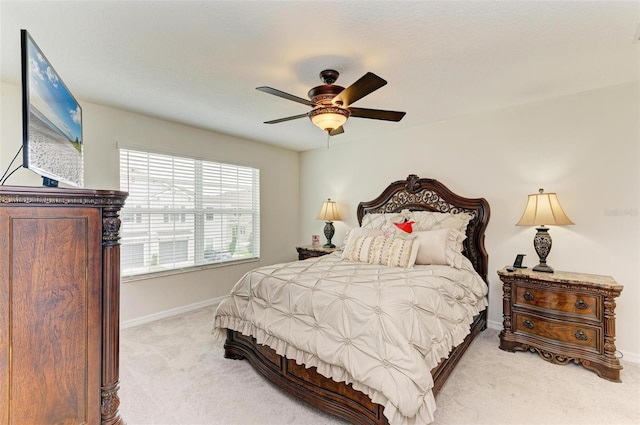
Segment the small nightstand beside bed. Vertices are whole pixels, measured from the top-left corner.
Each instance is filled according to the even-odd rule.
[[[512,272],[505,268],[497,272],[503,283],[503,330],[500,335],[500,348],[506,351],[528,351],[537,352],[541,358],[553,363],[565,365],[572,361],[596,373],[602,378],[619,383],[622,366],[616,353],[615,336],[615,300],[621,293],[623,286],[617,283],[612,277],[588,274],[557,271],[553,273],[538,272],[527,269],[518,269]]]
[[[237,359],[248,359],[257,370],[284,391],[318,408],[355,424],[401,425],[432,422],[435,409],[435,396],[474,337],[486,327],[487,285],[487,256],[484,246],[484,233],[489,217],[489,206],[485,200],[459,197],[437,181],[410,175],[406,180],[393,182],[373,201],[359,203],[358,222],[367,230],[350,235],[345,251],[299,261],[258,268],[244,276],[220,305],[214,318],[214,334],[225,339],[225,357]],[[416,239],[389,238],[387,233],[401,217],[415,221]],[[426,251],[446,247],[446,253]],[[435,241],[446,235],[444,244]]]
[[[309,258],[318,257],[329,254],[339,249],[337,248],[327,248],[320,246],[308,245],[303,246],[297,246],[296,249],[298,253],[298,260],[304,260]]]

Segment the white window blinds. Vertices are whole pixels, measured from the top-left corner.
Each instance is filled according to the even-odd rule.
[[[121,214],[121,271],[123,277],[247,259],[259,258],[259,216],[259,169],[161,154],[120,149],[120,189],[130,193]]]

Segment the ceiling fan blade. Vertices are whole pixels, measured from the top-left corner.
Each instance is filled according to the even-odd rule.
[[[344,129],[343,126],[341,126],[329,132],[329,136],[335,136],[344,133]]]
[[[264,122],[266,124],[274,124],[284,122],[301,118],[309,116],[306,112],[305,114],[301,114],[273,120]]]
[[[405,116],[406,112],[393,111],[372,109],[362,108],[348,108],[351,114],[351,117],[365,118],[381,120],[394,121],[399,121]]]
[[[370,72],[369,72],[354,83],[346,88],[332,99],[332,103],[335,105],[341,105],[345,107],[356,102],[358,100],[387,84],[387,81],[376,75]]]
[[[306,99],[284,92],[270,87],[264,86],[255,88],[258,90],[270,94],[286,99],[290,100],[310,106],[315,106],[312,102]]]

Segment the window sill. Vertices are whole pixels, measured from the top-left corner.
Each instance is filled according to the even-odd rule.
[[[205,270],[238,265],[240,264],[251,263],[260,261],[260,258],[253,258],[249,259],[246,259],[201,265],[163,271],[121,277],[121,283],[126,283],[157,278],[162,277],[187,273]]]

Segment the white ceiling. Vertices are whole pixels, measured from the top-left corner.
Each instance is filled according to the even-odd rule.
[[[0,0],[2,80],[20,84],[20,29],[27,29],[76,98],[185,124],[302,151],[326,146],[326,135],[306,118],[273,125],[262,124],[267,120],[305,113],[309,107],[254,90],[264,84],[304,98],[311,87],[321,84],[318,73],[330,67],[342,73],[336,83],[346,87],[370,70],[388,81],[386,86],[355,103],[357,107],[406,111],[408,115],[399,123],[352,118],[345,125],[345,133],[335,137],[334,142],[346,142],[459,116],[638,80],[640,1],[553,2],[539,1],[486,2],[482,1],[415,1],[411,2],[333,1],[12,1]]]

